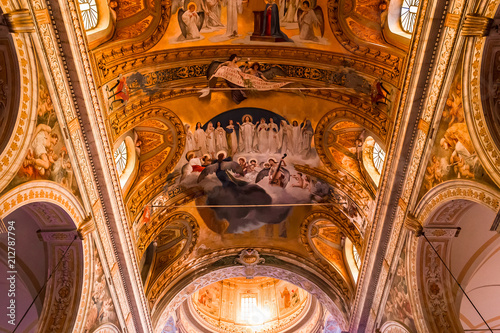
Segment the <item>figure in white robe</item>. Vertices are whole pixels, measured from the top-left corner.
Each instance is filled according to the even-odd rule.
[[[270,122],[268,126],[268,143],[269,153],[274,154],[278,152],[279,144],[279,137],[278,133],[279,133],[278,125],[276,124],[272,118],[270,118]]]
[[[290,0],[289,3],[287,10],[283,19],[283,22],[292,23],[298,22],[297,21],[297,11],[300,1],[301,0]]]
[[[221,127],[221,122],[217,122],[217,126],[215,130],[215,140],[216,152],[223,151],[227,153],[228,149],[228,147],[225,128]]]
[[[207,147],[206,134],[202,127],[200,122],[199,121],[196,125],[196,129],[194,134],[195,146],[196,156],[200,157],[208,153]]]
[[[205,16],[203,24],[203,29],[210,29],[224,26],[220,19],[221,9],[220,0],[204,0],[202,3],[202,7],[205,13]]]
[[[268,150],[269,133],[268,132],[269,127],[264,118],[261,118],[259,125],[257,127],[257,150],[261,153],[266,153]]]
[[[226,36],[231,37],[238,37],[238,14],[241,14],[243,9],[242,4],[248,1],[236,0],[227,0],[227,13]]]
[[[314,133],[310,120],[305,120],[301,127],[302,143],[302,148],[301,153],[306,156],[309,156],[311,152],[312,147],[312,140]]]
[[[301,133],[301,129],[297,121],[293,121],[292,126],[291,144],[290,142],[291,151],[295,154],[299,154],[301,149],[301,144],[302,140]]]
[[[176,39],[179,41],[197,39],[201,37],[200,33],[200,29],[202,21],[199,15],[196,11],[196,5],[193,3],[189,3],[187,11],[183,12],[180,18],[183,22],[179,22],[179,25],[184,25],[185,28],[181,27],[182,34]]]
[[[233,122],[233,120],[229,120],[229,125],[225,127],[228,130],[229,134],[229,141],[228,146],[230,146],[231,150],[231,155],[233,155],[233,156],[237,153],[238,149],[238,144],[236,132],[236,128]]]
[[[244,152],[245,153],[249,153],[253,151],[253,142],[254,136],[255,124],[252,123],[251,118],[249,115],[247,115],[243,117],[243,124],[237,123],[239,125],[240,141],[240,151]]]
[[[291,148],[290,144],[292,141],[292,126],[288,124],[285,120],[282,120],[280,124],[280,128],[278,136],[280,140],[280,151],[282,154],[286,153],[290,153],[290,148]]]
[[[309,8],[309,2],[304,0],[300,17],[298,18],[299,22],[300,32],[299,37],[303,40],[307,40],[318,41],[318,37],[314,33],[314,27],[319,27],[321,23],[319,20],[315,11]]]
[[[185,124],[186,142],[185,148],[186,152],[192,151],[196,150],[195,143],[194,135],[190,130],[190,126],[189,124]]]
[[[208,153],[210,154],[212,159],[215,159],[216,152],[215,135],[215,130],[213,126],[212,122],[209,122],[206,129],[205,134],[206,134],[207,146]]]

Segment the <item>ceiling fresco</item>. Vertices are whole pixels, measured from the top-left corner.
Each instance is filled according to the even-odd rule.
[[[10,190],[19,185],[30,181],[43,180],[48,180],[53,181],[63,186],[81,200],[77,182],[64,140],[64,135],[57,118],[56,112],[50,96],[46,81],[41,71],[41,67],[38,67],[39,74],[38,79],[38,96],[36,124],[35,130],[32,134],[31,142],[27,151],[22,165],[8,185],[4,188],[1,194],[7,193]]]
[[[352,297],[355,283],[346,260],[346,241],[363,254],[363,238],[369,228],[382,167],[375,171],[372,154],[374,143],[385,150],[390,140],[400,89],[404,52],[385,41],[382,31],[383,8],[373,1],[331,1],[323,0],[266,2],[253,0],[203,1],[174,1],[161,6],[161,18],[151,10],[155,4],[118,2],[116,9],[118,21],[114,39],[98,47],[93,51],[108,130],[115,148],[127,137],[133,138],[138,162],[129,187],[124,188],[124,196],[137,246],[138,260],[153,257],[141,274],[152,312],[160,307],[165,284],[179,267],[211,253],[230,248],[271,248],[289,252],[319,264],[333,282],[346,303]],[[201,290],[193,296],[207,318],[221,311],[221,303]]]

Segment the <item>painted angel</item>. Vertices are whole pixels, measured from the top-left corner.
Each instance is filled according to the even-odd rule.
[[[178,38],[178,41],[197,39],[201,38],[200,31],[203,25],[204,19],[204,12],[196,12],[196,5],[193,1],[188,4],[188,9],[186,12],[182,7],[178,12],[178,19],[179,25],[181,29],[181,34]]]
[[[299,35],[300,39],[305,40],[309,40],[317,42],[319,41],[318,37],[314,34],[314,27],[319,27],[321,32],[321,37],[323,37],[325,28],[323,12],[321,7],[317,6],[313,9],[310,8],[310,4],[307,0],[302,2],[301,8],[297,9],[298,15],[298,21],[300,34]]]

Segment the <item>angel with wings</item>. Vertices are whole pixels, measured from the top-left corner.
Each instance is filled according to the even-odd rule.
[[[179,25],[181,29],[181,34],[177,40],[180,41],[196,39],[201,39],[200,31],[203,25],[204,17],[204,12],[196,12],[196,5],[193,1],[188,4],[188,9],[187,11],[182,8],[178,10],[178,19]]]
[[[301,8],[298,9],[298,20],[300,35],[299,34],[300,39],[305,40],[309,40],[317,42],[319,41],[318,37],[314,34],[314,27],[319,27],[321,32],[321,37],[323,37],[325,28],[323,12],[321,7],[317,6],[313,9],[310,8],[310,4],[307,0],[302,2]]]

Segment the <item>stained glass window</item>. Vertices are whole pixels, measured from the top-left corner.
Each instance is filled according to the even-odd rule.
[[[97,5],[95,0],[78,0],[81,13],[84,25],[85,30],[89,30],[94,28],[97,26],[98,20],[98,16]]]
[[[385,153],[379,145],[379,144],[375,142],[373,149],[373,159],[374,165],[379,173],[381,173],[385,158]]]
[[[419,0],[403,0],[403,2],[401,10],[401,22],[402,28],[405,32],[410,33],[414,32],[413,31],[416,18],[417,10],[418,10]]]
[[[123,172],[125,168],[127,160],[128,155],[127,154],[127,148],[124,140],[119,146],[115,152],[114,155],[115,162],[117,169],[119,175],[121,175]]]

